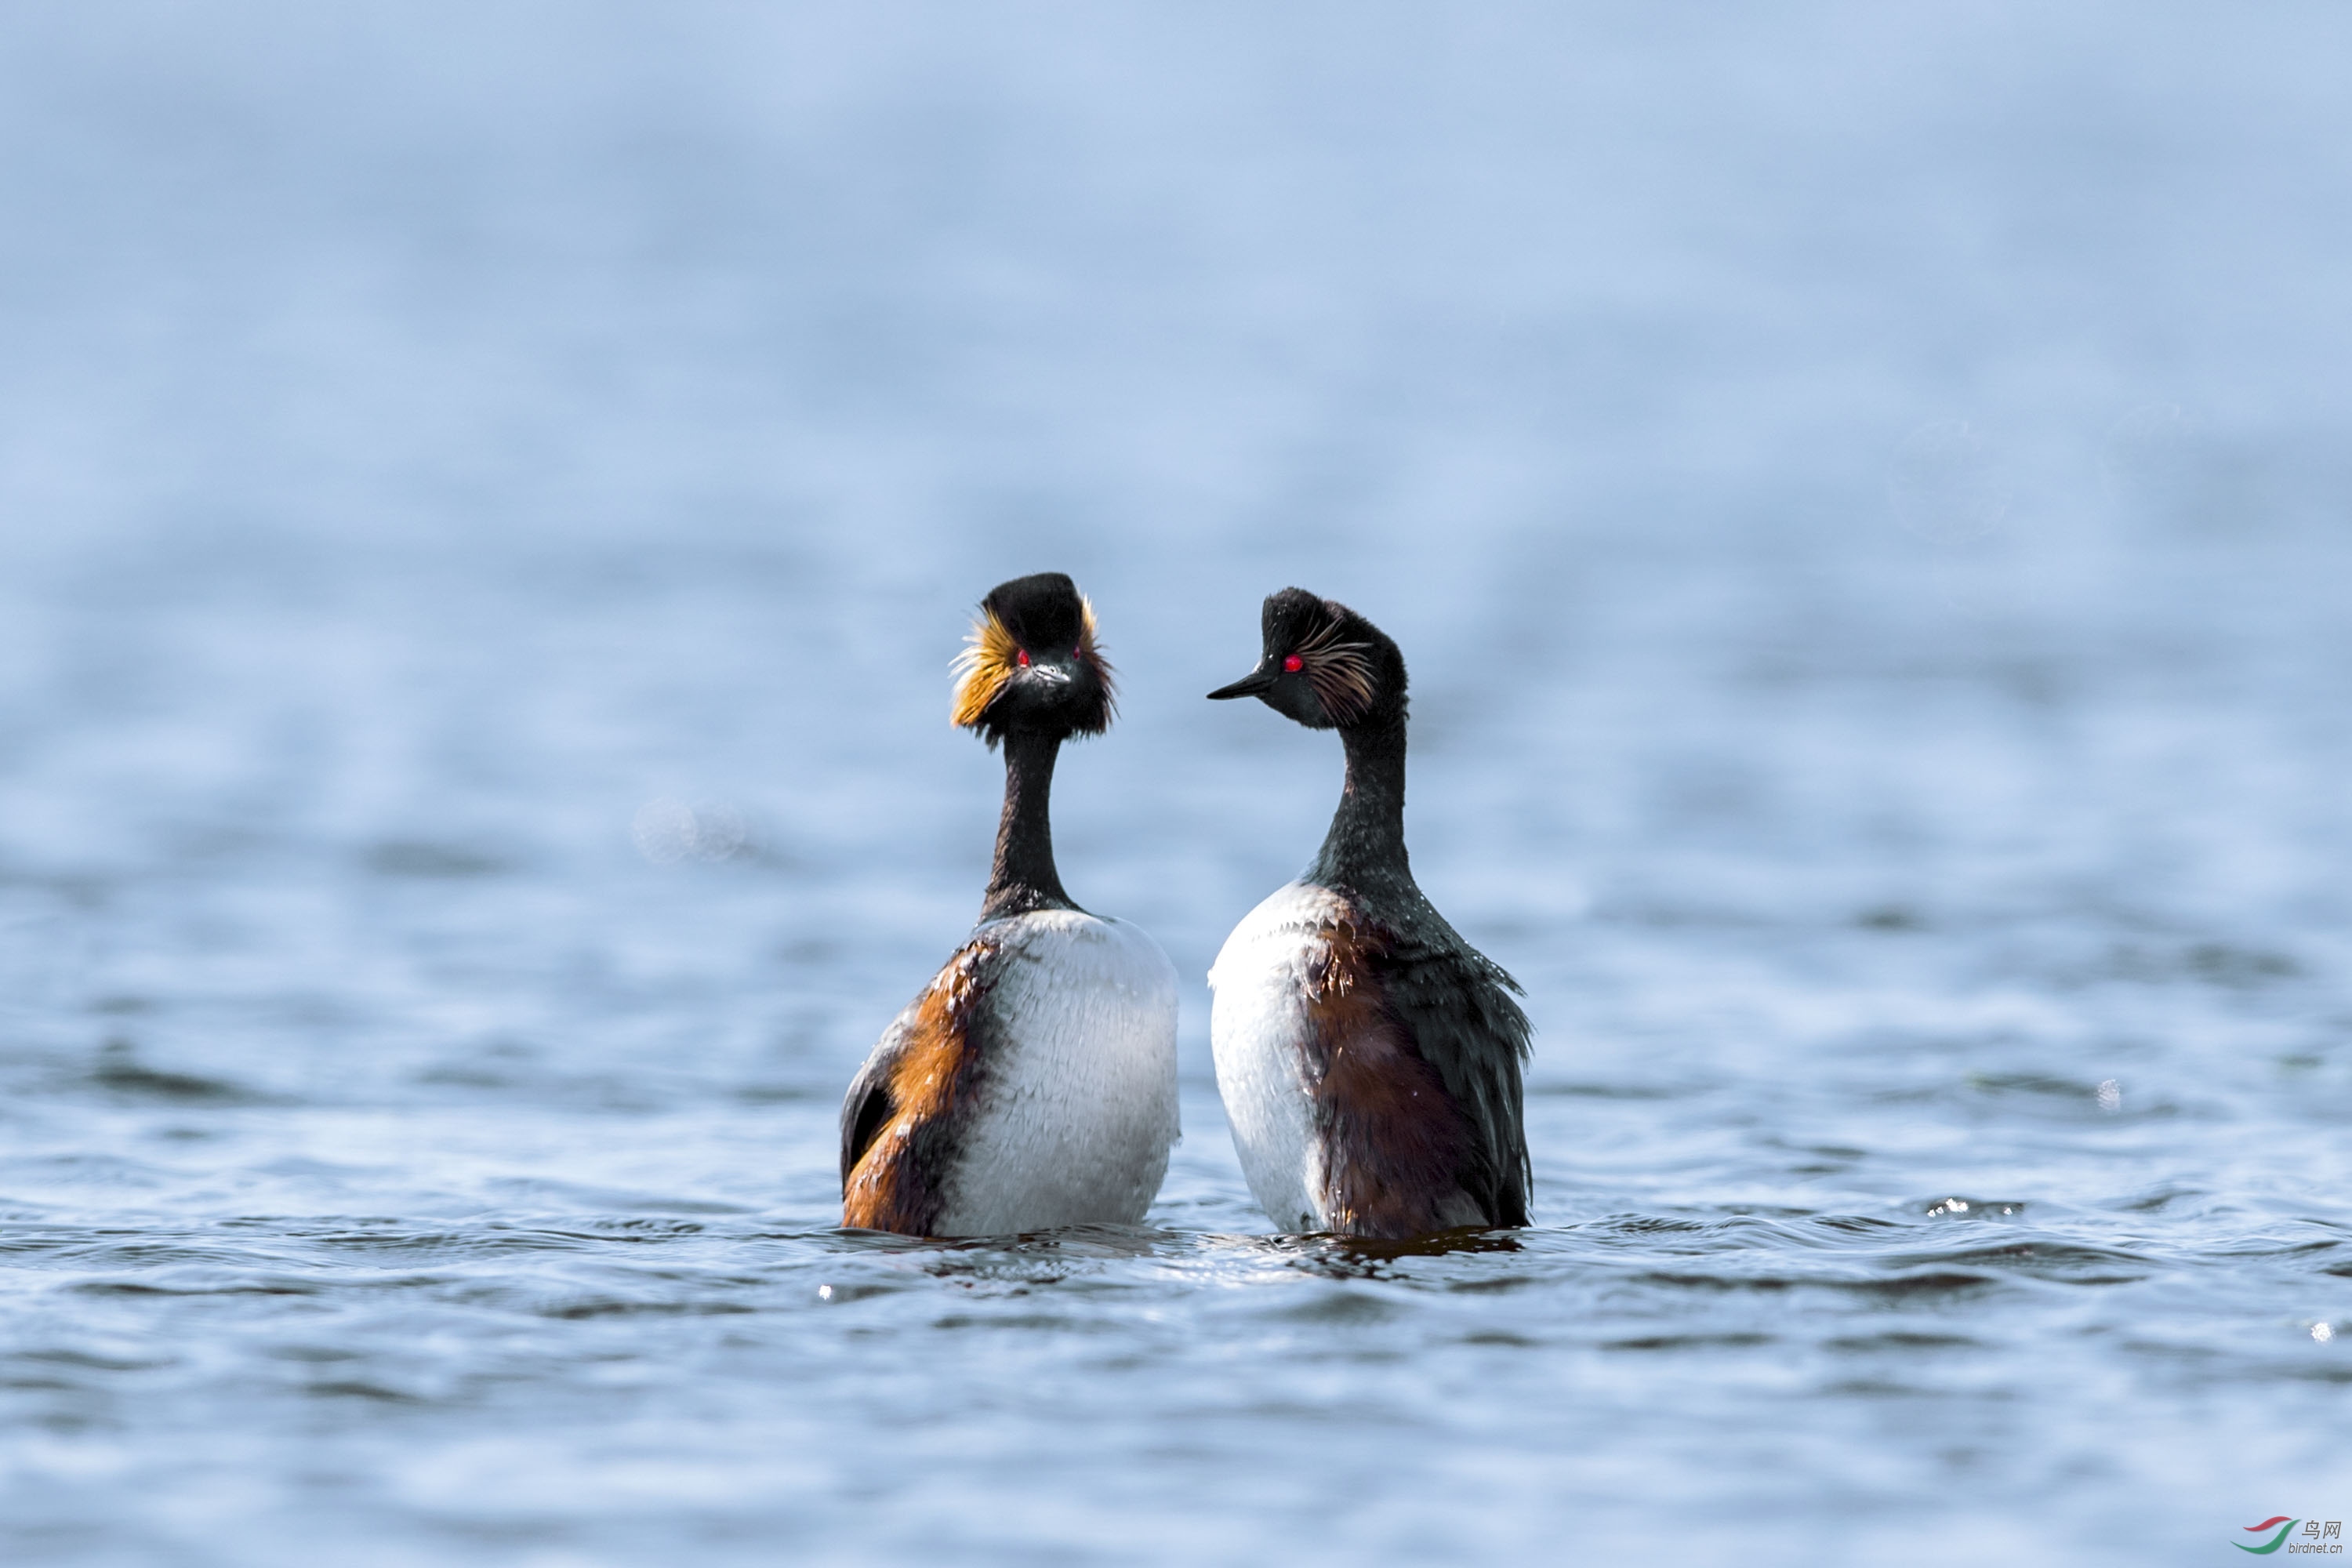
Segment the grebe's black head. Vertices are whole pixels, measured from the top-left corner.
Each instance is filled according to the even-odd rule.
[[[1038,732],[1059,738],[1102,733],[1115,711],[1111,671],[1097,646],[1096,622],[1090,605],[1067,574],[1046,572],[1002,583],[983,599],[965,650],[955,662],[956,681],[951,715],[954,724],[972,729],[992,748],[1010,731]]]
[[[1359,728],[1402,721],[1406,709],[1407,676],[1402,658],[1393,640],[1348,607],[1293,586],[1268,596],[1262,611],[1263,657],[1253,673],[1208,695],[1213,700],[1255,695],[1277,711],[1311,729]]]

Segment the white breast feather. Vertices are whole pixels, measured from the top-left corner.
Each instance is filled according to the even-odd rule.
[[[1002,944],[986,999],[990,1046],[984,1089],[968,1129],[939,1226],[940,1234],[964,1236],[1011,1234],[1083,1223],[1138,1223],[1159,1190],[1179,1128],[1176,1076],[1176,975],[1156,942],[1134,925],[1070,910],[1045,910],[1009,919],[989,928]]]
[[[1339,900],[1327,889],[1296,881],[1273,893],[1240,922],[1226,941],[1208,977],[1213,990],[1212,1038],[1218,1081],[1244,1173],[1253,1193],[1276,1226],[1284,1231],[1326,1229],[1324,1153],[1314,1131],[1303,1048],[1307,1035],[1307,984],[1311,968],[1324,961],[1325,945],[1314,932],[1340,911]]]

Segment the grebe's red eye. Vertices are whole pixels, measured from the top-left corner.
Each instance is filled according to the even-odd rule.
[[[1017,662],[1020,667],[1025,668],[1030,666],[1031,662],[1030,657],[1026,648],[1017,650]]]
[[[1079,658],[1083,657],[1083,650],[1082,647],[1074,647],[1072,652],[1072,658]]]
[[[1303,668],[1303,658],[1295,653],[1285,658],[1283,667],[1286,672],[1294,673],[1299,672]]]

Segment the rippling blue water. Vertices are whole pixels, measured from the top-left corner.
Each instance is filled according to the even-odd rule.
[[[464,7],[19,5],[0,37],[0,1550],[9,1562],[530,1565],[805,1561],[2220,1562],[2254,1520],[2352,1514],[2352,894],[2347,893],[2352,363],[2350,21],[2338,6],[1412,10]],[[1401,638],[1417,680],[1412,837],[1423,886],[1531,994],[1537,1226],[1496,1250],[1387,1257],[1261,1234],[1214,1100],[1200,976],[1227,927],[1312,851],[1339,773],[1330,741],[1199,697],[1251,661],[1257,596],[1294,580],[1358,605]],[[968,926],[986,868],[997,764],[944,722],[947,658],[991,583],[1045,567],[1080,577],[1126,679],[1122,725],[1063,764],[1060,858],[1076,896],[1155,931],[1185,975],[1186,1137],[1150,1227],[948,1247],[835,1234],[836,1097],[877,1030]]]

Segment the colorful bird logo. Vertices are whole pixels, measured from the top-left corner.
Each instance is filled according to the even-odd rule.
[[[2246,1532],[2258,1534],[2276,1528],[2276,1531],[2264,1544],[2250,1545],[2240,1542],[2232,1542],[2239,1550],[2256,1554],[2268,1554],[2278,1551],[2286,1536],[2298,1521],[2286,1516],[2274,1516],[2267,1520],[2243,1528]]]

